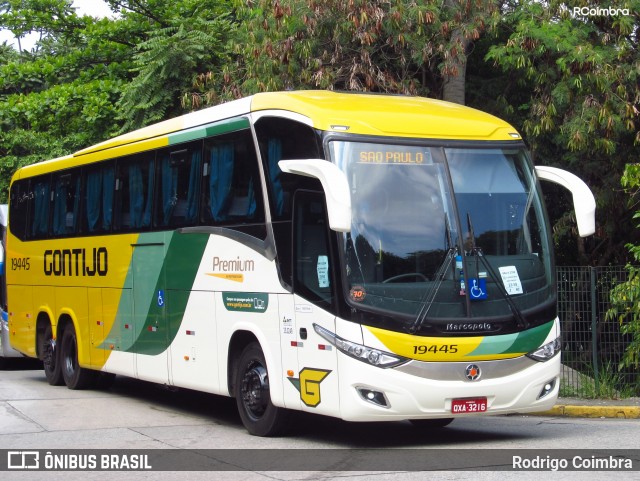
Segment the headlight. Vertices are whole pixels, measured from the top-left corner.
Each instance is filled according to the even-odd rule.
[[[560,337],[558,337],[550,342],[527,354],[527,356],[537,361],[543,362],[548,360],[560,353],[561,347],[561,341]]]
[[[381,350],[375,349],[343,339],[330,331],[314,323],[313,326],[315,331],[322,337],[337,348],[340,351],[349,356],[361,361],[377,367],[386,368],[396,367],[409,361],[409,360]]]

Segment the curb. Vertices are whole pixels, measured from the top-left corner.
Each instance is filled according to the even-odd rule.
[[[612,418],[635,419],[640,418],[640,406],[583,406],[558,404],[550,410],[531,414],[546,416],[559,416],[572,417],[595,418]]]

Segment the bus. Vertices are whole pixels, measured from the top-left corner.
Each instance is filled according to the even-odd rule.
[[[353,421],[410,421],[419,427],[443,427],[457,417],[541,411],[552,407],[558,395],[561,345],[551,236],[538,179],[560,183],[571,190],[581,235],[593,233],[595,204],[589,188],[573,174],[551,167],[534,167],[521,136],[505,121],[467,107],[421,97],[313,91],[288,91],[256,94],[152,125],[65,156],[18,169],[10,184],[7,272],[10,340],[16,351],[42,360],[48,383],[78,389],[94,386],[102,379],[119,375],[235,398],[244,427],[255,436],[283,434],[292,411],[306,411]]]
[[[10,362],[8,358],[22,357],[22,355],[10,346],[8,324],[8,318],[6,302],[6,287],[5,276],[4,259],[6,236],[5,238],[7,224],[8,208],[7,204],[0,204],[0,369],[2,369]]]

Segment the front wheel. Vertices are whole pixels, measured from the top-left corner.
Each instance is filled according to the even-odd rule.
[[[92,383],[95,376],[95,371],[80,367],[78,360],[77,338],[73,325],[68,324],[63,332],[60,350],[61,369],[64,381],[68,388],[74,390],[88,388]]]
[[[264,355],[258,343],[254,343],[248,345],[243,351],[237,364],[234,392],[240,416],[245,427],[250,434],[258,436],[275,436],[282,433],[286,427],[287,413],[285,409],[274,406],[271,401],[270,396],[268,373]]]

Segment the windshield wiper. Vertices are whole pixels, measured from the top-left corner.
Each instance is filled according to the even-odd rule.
[[[471,254],[475,257],[476,262],[480,261],[494,279],[500,293],[509,306],[515,320],[516,324],[519,328],[527,328],[528,324],[517,306],[511,297],[507,292],[492,266],[484,256],[480,247],[477,246],[475,242],[475,236],[470,214],[467,212],[467,221],[471,245]],[[476,264],[476,275],[478,275],[478,267]]]
[[[439,290],[446,273],[457,253],[457,247],[453,244],[450,229],[448,218],[445,213],[445,226],[448,248],[446,256],[435,275],[435,279],[436,283],[432,285],[430,289],[426,291],[425,295],[421,300],[421,307],[413,324],[410,326],[409,331],[412,334],[418,331],[422,326],[425,320]]]

